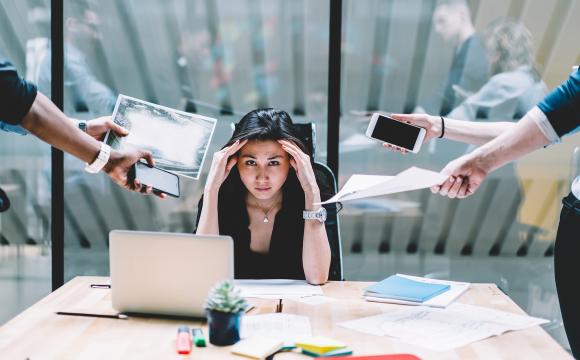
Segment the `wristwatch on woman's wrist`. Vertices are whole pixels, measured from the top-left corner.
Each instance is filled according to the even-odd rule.
[[[325,222],[327,218],[327,213],[325,208],[321,206],[318,210],[314,211],[310,211],[304,210],[303,213],[303,219],[308,220],[317,220],[321,223]]]

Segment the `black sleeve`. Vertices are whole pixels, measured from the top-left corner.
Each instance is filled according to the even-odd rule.
[[[18,125],[29,111],[37,95],[37,89],[35,85],[26,81],[19,76],[15,67],[10,63],[0,59],[0,97],[2,105],[0,108],[0,120],[12,125]]]

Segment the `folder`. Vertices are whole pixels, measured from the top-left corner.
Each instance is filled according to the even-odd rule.
[[[434,284],[416,281],[403,277],[397,275],[393,275],[367,288],[365,292],[365,296],[369,296],[381,298],[389,298],[422,303],[450,289],[450,285]]]

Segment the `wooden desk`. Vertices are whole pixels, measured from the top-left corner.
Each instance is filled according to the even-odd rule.
[[[0,358],[5,359],[138,359],[245,359],[231,354],[228,347],[221,348],[210,345],[206,348],[194,348],[189,356],[178,356],[174,348],[178,325],[198,326],[201,324],[189,321],[137,318],[125,320],[55,315],[55,311],[87,311],[95,313],[114,313],[110,300],[110,289],[90,289],[90,284],[109,282],[107,277],[77,277],[43,299],[4,325],[0,329]],[[332,282],[323,286],[324,295],[339,299],[334,302],[318,305],[309,305],[289,300],[284,300],[283,312],[308,316],[311,321],[313,334],[328,336],[348,343],[356,355],[407,352],[428,359],[571,359],[570,355],[540,327],[509,333],[482,341],[449,352],[433,352],[402,343],[391,338],[368,335],[337,326],[335,323],[377,314],[394,305],[364,302],[360,296],[367,283],[359,282]],[[460,298],[460,302],[488,307],[516,313],[524,313],[519,307],[493,284],[475,284]],[[249,301],[257,307],[249,315],[274,312],[277,300],[255,300]],[[289,353],[275,355],[277,359],[311,359],[304,355]]]

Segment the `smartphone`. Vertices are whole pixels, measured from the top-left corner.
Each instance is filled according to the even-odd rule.
[[[144,185],[152,186],[154,191],[164,193],[170,196],[178,198],[180,196],[179,177],[175,174],[156,167],[150,167],[146,164],[138,160],[133,166],[129,174],[129,178],[132,182],[136,178]]]
[[[421,127],[398,121],[382,114],[374,113],[371,118],[369,125],[366,131],[366,136],[380,141],[406,149],[414,153],[418,153],[420,149],[426,134],[426,129]]]

